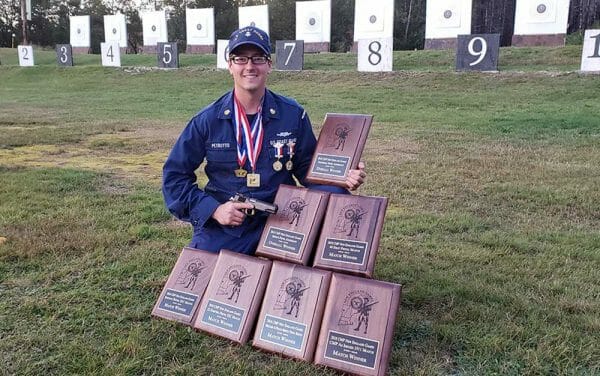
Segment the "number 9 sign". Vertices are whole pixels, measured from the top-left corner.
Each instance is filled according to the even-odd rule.
[[[473,34],[471,35],[459,35],[457,40],[456,67],[456,71],[497,71],[498,60],[499,52],[500,34]]]

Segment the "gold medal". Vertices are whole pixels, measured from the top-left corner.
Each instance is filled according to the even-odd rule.
[[[237,168],[239,169],[234,170],[234,173],[236,177],[238,177],[242,178],[247,176],[247,172],[246,170],[242,168]]]
[[[290,171],[292,170],[293,166],[293,164],[292,160],[288,160],[285,165],[287,170]]]
[[[248,173],[246,177],[247,179],[247,186],[250,187],[260,187],[260,174],[252,173]]]
[[[281,171],[283,166],[281,162],[281,161],[278,160],[273,163],[273,169],[276,171]]]

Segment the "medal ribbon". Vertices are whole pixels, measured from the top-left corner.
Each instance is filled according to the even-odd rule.
[[[257,115],[251,127],[250,126],[247,116],[242,106],[234,94],[234,120],[236,131],[238,165],[243,168],[247,158],[249,160],[253,173],[256,169],[256,165],[261,149],[263,138],[262,113],[262,104],[258,109]]]

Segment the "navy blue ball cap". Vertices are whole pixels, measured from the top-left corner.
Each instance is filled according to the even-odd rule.
[[[268,34],[264,31],[256,27],[252,26],[247,26],[234,31],[231,35],[229,40],[228,49],[230,54],[234,52],[237,47],[248,44],[254,45],[260,48],[264,52],[266,56],[270,57],[271,53],[270,44],[270,40]]]

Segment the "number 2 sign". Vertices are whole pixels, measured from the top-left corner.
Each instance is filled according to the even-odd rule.
[[[33,50],[32,46],[24,45],[19,45],[18,47],[19,65],[22,66],[34,66],[34,63]]]
[[[456,70],[461,71],[497,71],[500,39],[500,34],[474,34],[470,35],[458,35],[456,55]]]

